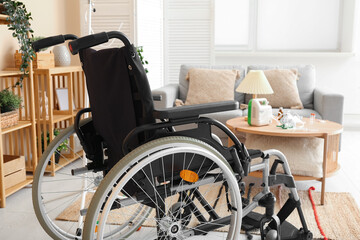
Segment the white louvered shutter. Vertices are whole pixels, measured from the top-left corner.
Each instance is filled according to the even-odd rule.
[[[113,31],[122,31],[133,43],[134,39],[134,0],[92,0],[94,7],[96,11],[92,13],[92,22],[91,26],[94,33]],[[88,23],[86,13],[88,13],[88,0],[81,0],[81,6],[80,10],[81,18],[81,30],[82,36],[88,35]],[[109,47],[117,47],[122,45],[119,40],[114,41],[109,41],[109,43],[102,45],[101,49],[102,48]]]
[[[137,40],[136,42],[137,46],[142,46],[144,51],[142,54],[145,60],[146,60],[150,63],[144,66],[149,70],[147,75],[150,85],[152,89],[160,87],[164,84],[163,79],[164,72],[163,63],[163,13],[162,0],[137,0],[137,13],[136,17],[137,25],[136,36]]]
[[[165,51],[165,84],[172,83],[178,83],[179,73],[181,64],[199,64],[208,65],[212,63],[213,31],[213,5],[212,0],[199,0],[195,1],[191,0],[164,0],[165,19],[164,21]]]
[[[143,46],[144,51],[142,56],[150,63],[146,66],[149,70],[148,77],[151,88],[156,88],[160,87],[164,84],[163,77],[163,30],[163,15],[162,0],[92,0],[96,11],[92,13],[92,22],[91,26],[94,33],[113,31],[121,31],[126,35],[135,46]],[[88,12],[89,4],[89,0],[81,0],[81,7],[80,11],[82,15],[81,28],[82,35],[88,35],[88,21],[86,21],[85,16]],[[107,43],[94,48],[99,49],[110,47],[117,47],[122,46],[121,42],[117,40],[111,40]]]

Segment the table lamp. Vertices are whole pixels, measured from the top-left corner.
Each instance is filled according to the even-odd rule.
[[[249,94],[253,94],[253,99],[256,98],[257,93],[258,94],[270,94],[274,93],[263,71],[261,70],[250,70],[243,80],[237,88],[236,90],[237,92],[241,92]]]
[[[260,126],[267,125],[271,123],[272,119],[272,108],[268,103],[267,99],[263,98],[257,98],[256,94],[270,94],[274,93],[263,71],[261,70],[250,70],[246,76],[237,88],[236,91],[251,94],[253,95],[251,99],[248,104],[248,116],[247,120],[249,125]]]

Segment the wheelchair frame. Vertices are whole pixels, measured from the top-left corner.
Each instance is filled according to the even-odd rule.
[[[197,106],[188,106],[181,109],[154,110],[155,119],[168,119],[168,121],[163,120],[159,123],[141,125],[130,132],[125,139],[122,145],[122,149],[125,155],[135,148],[155,140],[169,137],[182,136],[200,140],[218,151],[231,167],[243,196],[245,189],[242,179],[252,171],[263,171],[263,191],[257,194],[251,201],[242,197],[242,208],[238,209],[231,205],[226,195],[228,211],[239,211],[243,220],[241,227],[247,231],[256,228],[260,229],[262,239],[270,240],[274,239],[303,240],[312,240],[312,234],[307,227],[304,216],[302,212],[300,200],[296,190],[295,182],[291,173],[286,157],[278,150],[271,150],[263,151],[247,149],[226,126],[219,122],[209,118],[199,117],[200,114],[218,111],[232,110],[237,104],[232,101],[221,104],[205,104]],[[75,130],[86,153],[87,158],[92,161],[84,167],[71,170],[73,175],[87,172],[108,171],[106,158],[103,153],[107,146],[89,122],[86,126],[80,126],[81,115],[92,110],[84,109],[77,113],[75,124]],[[40,40],[32,44],[35,50],[48,46],[52,46],[73,39],[69,44],[70,51],[76,55],[80,50],[107,42],[111,38],[118,38],[124,43],[126,47],[131,46],[130,42],[123,33],[113,32],[90,35],[79,39],[73,35],[61,35]],[[198,188],[203,182],[199,181],[182,190],[180,194],[190,205],[191,210],[196,213],[196,207],[189,196],[185,195],[184,191],[190,190],[203,206],[214,221],[222,224],[231,222],[229,218],[219,218],[214,208],[210,206],[201,195]],[[283,184],[290,189],[289,198],[276,216],[274,213],[274,204],[276,200],[268,187],[279,184]],[[234,146],[226,147],[213,138],[211,130],[212,125],[219,128],[234,142]],[[195,215],[202,224],[198,229],[199,230],[189,234],[189,236],[201,234],[214,230],[219,227],[206,224],[207,220],[201,214]],[[302,228],[298,229],[286,222],[286,218],[293,212],[296,208],[302,224]],[[197,123],[197,128],[180,131],[174,131],[174,126]],[[111,210],[133,204],[130,199],[117,205],[111,206]],[[259,206],[264,207],[267,212],[263,215],[257,214],[252,211]],[[251,159],[262,157],[261,163],[251,165]],[[174,192],[179,193],[173,189],[165,189],[162,197]],[[271,167],[269,161],[270,155],[278,158]],[[151,206],[151,201],[144,195],[144,204]],[[277,168],[280,164],[283,168],[284,174],[277,173]],[[148,137],[150,132],[155,133],[152,137],[138,138],[143,134]],[[137,145],[133,145],[133,139],[139,141]],[[160,235],[157,239],[167,239]],[[130,49],[130,54],[137,54]],[[87,209],[82,209],[84,215]],[[277,234],[273,236],[275,230]]]
[[[281,225],[286,219],[296,208],[302,224],[302,228],[289,238],[280,238],[280,234],[276,239],[307,239],[312,239],[312,235],[307,226],[301,207],[300,199],[296,190],[295,182],[290,170],[288,162],[284,154],[277,150],[272,149],[261,152],[262,151],[249,152],[245,147],[227,127],[218,121],[213,119],[202,117],[194,117],[186,119],[172,119],[158,123],[139,126],[131,131],[123,142],[123,152],[130,153],[129,142],[139,134],[146,131],[161,130],[152,139],[148,139],[147,142],[156,139],[172,136],[185,136],[200,140],[210,145],[220,152],[229,163],[240,181],[251,172],[262,171],[263,191],[254,196],[251,202],[243,207],[242,212],[243,218],[248,216],[245,221],[246,225],[245,230],[250,230],[254,228],[260,228],[262,239],[266,239],[265,236],[269,229],[275,229],[281,233]],[[279,184],[283,184],[290,189],[289,198],[284,206],[280,211],[278,215],[274,215],[274,204],[276,200],[270,191],[270,187]],[[230,147],[224,147],[212,137],[211,126],[217,127],[227,134],[230,139],[234,142],[234,146]],[[193,123],[198,124],[197,128],[175,132],[174,127]],[[203,234],[204,231],[211,231],[217,228],[211,225],[202,224],[198,231],[189,235]],[[266,213],[263,217],[251,211],[260,206],[266,208]],[[216,218],[216,212],[206,201],[201,204]],[[251,159],[259,157],[263,159],[261,163],[251,165]],[[269,160],[270,156],[274,156],[278,158],[273,164],[271,168]],[[277,173],[276,170],[279,165],[283,166],[284,174]],[[217,224],[225,224],[229,222],[229,219],[221,219]],[[202,215],[196,216],[200,222],[206,222],[206,220]],[[294,226],[284,225],[289,231],[294,232]],[[198,199],[201,199],[201,194],[195,189],[194,193]],[[201,181],[190,188],[201,186]],[[269,223],[268,229],[264,229],[265,223]],[[259,224],[251,224],[255,221],[259,221]],[[190,203],[194,208],[196,210],[194,203]],[[131,201],[124,205],[131,205]],[[229,210],[233,207],[229,205]],[[170,189],[169,192],[174,191]]]

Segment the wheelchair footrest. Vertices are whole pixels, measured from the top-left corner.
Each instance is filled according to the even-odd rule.
[[[298,229],[290,223],[286,221],[284,221],[281,225],[281,235],[280,233],[281,240],[306,240],[309,238],[305,238],[304,232],[302,228],[300,229]],[[310,240],[313,238],[311,237],[309,240]]]
[[[253,229],[259,229],[260,227],[260,222],[263,216],[264,215],[254,212],[249,212],[244,218],[243,216],[242,225],[242,229],[246,231],[249,231]]]
[[[301,228],[299,229],[290,223],[286,221],[284,221],[281,225],[280,235],[280,239],[283,240],[312,240],[313,236],[311,232],[306,232]],[[264,215],[254,212],[250,212],[250,213],[246,215],[243,219],[242,224],[242,230],[247,231],[249,231],[260,228],[260,222]]]

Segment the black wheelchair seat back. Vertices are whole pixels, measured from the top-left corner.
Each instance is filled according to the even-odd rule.
[[[130,131],[136,127],[141,125],[155,122],[152,114],[153,110],[153,105],[150,88],[144,69],[137,55],[135,54],[136,50],[133,46],[123,46],[125,47],[106,49],[97,51],[90,48],[80,50],[80,57],[85,75],[93,122],[96,133],[102,137],[107,146],[108,162],[108,168],[111,168],[120,159],[124,156],[122,149],[122,144],[124,139]],[[137,139],[134,141],[141,141],[141,139]]]

